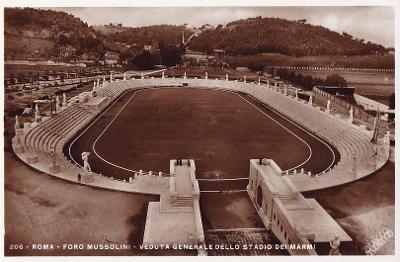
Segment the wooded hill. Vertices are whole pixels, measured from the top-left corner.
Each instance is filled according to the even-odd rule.
[[[104,56],[105,50],[101,39],[99,39],[94,30],[78,18],[64,12],[29,8],[5,8],[4,18],[5,26],[5,55],[13,57],[46,57],[81,56],[83,55],[100,57]]]
[[[216,48],[225,50],[227,54],[234,55],[251,55],[259,53],[277,53],[294,56],[317,56],[340,55],[363,55],[387,52],[384,46],[368,42],[363,39],[357,39],[345,32],[339,33],[330,30],[321,26],[316,26],[306,23],[306,20],[293,21],[277,18],[267,18],[257,17],[244,20],[240,20],[229,23],[224,27],[220,25],[214,29],[208,29],[190,42],[190,48],[197,51],[209,52]]]

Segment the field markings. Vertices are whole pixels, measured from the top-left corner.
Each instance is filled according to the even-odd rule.
[[[84,134],[96,123],[97,123],[99,119],[113,107],[119,100],[117,97],[116,100],[105,110],[88,126],[73,140],[69,146],[69,150],[68,150],[70,158],[79,166],[82,167],[75,159],[72,155],[71,150],[72,147],[75,142]]]
[[[269,107],[267,108],[274,112],[280,117],[284,119],[295,126],[303,131],[309,135],[322,143],[331,151],[332,155],[332,159],[331,163],[326,169],[319,173],[321,173],[326,172],[334,163],[336,158],[335,154],[333,150],[330,145],[329,145],[323,140],[308,130],[302,127],[293,121],[284,116],[275,110],[271,108],[255,98],[250,95],[250,98],[255,101],[257,102],[261,102],[263,105]],[[291,169],[287,169],[290,170],[295,169],[293,168]],[[247,101],[246,99],[242,97],[244,99]]]
[[[136,91],[118,112],[97,138],[93,144],[92,149],[95,155],[103,161],[113,166],[121,169],[126,171],[135,173],[139,171],[137,171],[120,166],[109,161],[100,156],[96,151],[95,146],[98,141],[108,129],[137,93],[145,90],[156,89],[161,89],[158,87],[145,87],[147,88],[140,89]],[[303,165],[309,161],[312,155],[312,150],[308,143],[289,129],[283,125],[240,95],[236,92],[229,90],[218,89],[212,88],[203,88],[205,89],[209,89],[232,93],[238,96],[250,105],[266,116],[302,142],[308,147],[309,151],[309,155],[307,159],[302,163],[296,166],[287,170],[292,170],[297,168]],[[76,162],[71,153],[71,148],[74,143],[85,133],[107,112],[120,100],[116,98],[116,101],[94,121],[78,136],[74,140],[69,147],[69,154],[71,158],[74,162],[80,166],[79,163]],[[274,110],[273,111],[289,122],[295,125],[299,128],[326,145],[331,151],[333,155],[333,159],[335,156],[333,150],[322,140],[317,137],[299,126],[283,116]],[[249,177],[243,177],[241,178],[231,178],[209,179],[197,179],[200,181],[224,181],[247,180]],[[206,193],[217,192],[222,192],[220,191],[201,191]],[[191,88],[195,88],[204,89],[199,87],[188,87]],[[177,87],[166,87],[173,89]],[[253,100],[255,99],[251,97]],[[330,168],[328,167],[326,170]]]
[[[312,150],[309,144],[304,140],[292,131],[290,130],[286,127],[273,118],[256,106],[244,98],[239,94],[235,93],[238,96],[242,99],[247,103],[253,107],[266,116],[274,122],[280,126],[288,132],[294,136],[299,140],[306,145],[309,151],[309,155],[307,159],[303,162],[294,167],[293,167],[287,170],[292,170],[297,168],[303,165],[309,161],[311,159],[312,155]],[[284,171],[286,171],[285,169]]]
[[[126,171],[135,173],[137,171],[126,168],[113,163],[105,159],[98,154],[95,148],[96,144],[98,141],[108,129],[115,120],[129,103],[134,97],[136,93],[137,93],[146,89],[141,89],[134,93],[132,96],[124,105],[110,122],[102,132],[97,138],[93,144],[92,149],[96,156],[105,162],[113,166],[121,169]],[[286,127],[260,109],[235,92],[229,91],[227,92],[232,93],[238,96],[247,103],[249,104],[263,114],[280,126],[299,140],[306,145],[309,151],[309,155],[305,161],[301,163],[296,166],[287,170],[291,170],[303,165],[309,161],[312,155],[312,150],[308,143],[301,138]],[[218,179],[212,180],[214,179],[202,180],[203,181],[221,181],[244,180],[249,178],[247,177],[243,177],[241,178],[224,178]],[[156,87],[151,87],[146,90],[153,89],[160,89]]]
[[[134,97],[138,92],[135,92],[128,100],[124,105],[118,112],[110,122],[104,129],[94,142],[92,146],[92,149],[95,155],[102,160],[107,163],[113,166],[124,170],[127,171],[135,173],[139,171],[132,170],[115,164],[105,159],[98,154],[95,148],[96,144],[98,141],[108,129],[112,124],[118,117],[120,114]]]

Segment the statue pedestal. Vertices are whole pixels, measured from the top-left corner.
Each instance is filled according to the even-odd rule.
[[[14,148],[14,152],[18,154],[26,152],[25,151],[25,149],[23,145],[19,144],[16,144],[12,147]]]
[[[38,157],[35,155],[30,155],[32,156],[28,156],[27,159],[27,163],[29,164],[33,164],[38,162]]]
[[[94,180],[94,177],[91,172],[85,172],[81,173],[81,182],[84,183],[90,183],[94,182],[95,178]]]
[[[55,163],[52,163],[48,165],[50,175],[51,174],[59,173],[61,170],[61,168],[59,164]]]
[[[23,129],[19,128],[17,129],[15,129],[16,136],[20,136],[24,134]]]

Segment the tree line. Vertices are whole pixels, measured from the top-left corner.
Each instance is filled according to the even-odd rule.
[[[303,75],[301,72],[297,73],[294,71],[283,68],[275,70],[273,69],[268,69],[267,72],[274,76],[278,76],[282,79],[286,80],[298,86],[300,86],[305,90],[311,91],[314,86],[328,86],[343,87],[347,87],[347,82],[344,78],[337,74],[333,74],[328,76],[324,79],[320,77],[314,77],[310,75]]]

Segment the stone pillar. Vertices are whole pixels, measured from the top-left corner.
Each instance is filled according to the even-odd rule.
[[[287,85],[284,85],[284,95],[287,96],[288,94],[288,90]]]
[[[270,88],[270,83],[268,79],[267,82],[267,88]]]
[[[100,87],[100,79],[98,77],[97,81],[97,85],[95,86]]]
[[[141,75],[141,79],[144,79],[144,73],[142,71]]]
[[[261,80],[259,76],[258,81],[258,85],[262,84],[261,83]]]
[[[114,74],[110,73],[110,83],[113,82],[113,75]]]
[[[277,82],[274,83],[274,88],[277,93],[278,91],[278,89]]]
[[[297,101],[298,99],[298,89],[296,88],[295,93],[295,97]]]

